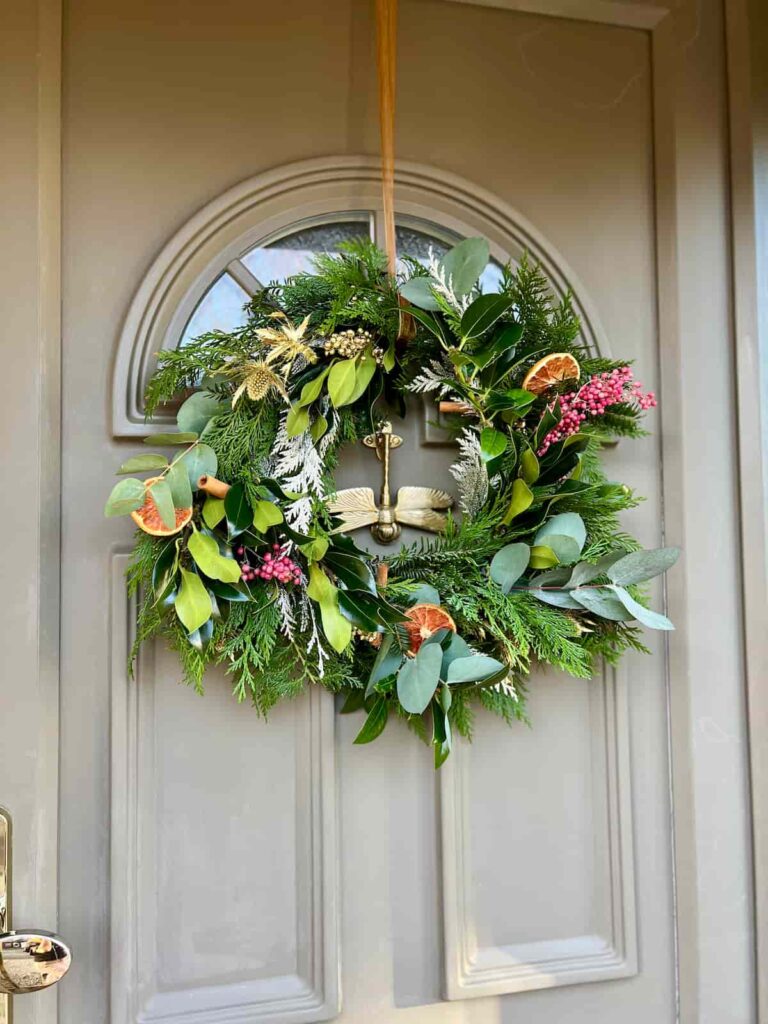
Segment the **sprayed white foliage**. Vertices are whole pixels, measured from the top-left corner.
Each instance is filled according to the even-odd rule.
[[[475,428],[464,428],[458,440],[460,457],[449,469],[458,486],[460,507],[463,513],[471,517],[479,513],[488,499],[489,481],[486,466],[482,456],[479,436]]]
[[[423,393],[438,392],[438,397],[443,398],[452,388],[453,384],[452,375],[443,364],[436,360],[431,360],[429,366],[423,367],[422,372],[414,377],[407,385],[409,391],[415,393]]]
[[[280,631],[289,641],[293,641],[295,634],[295,626],[296,626],[292,595],[285,589],[281,588],[278,593],[277,603],[281,616],[281,620]]]
[[[497,692],[502,693],[518,702],[519,702],[520,698],[509,676],[507,676],[492,687]]]
[[[432,286],[435,292],[443,297],[450,306],[460,315],[464,313],[470,304],[471,300],[471,295],[457,296],[454,290],[452,279],[447,273],[442,263],[435,253],[432,247],[430,247],[428,257],[428,269],[433,279]]]
[[[302,497],[298,498],[285,509],[286,520],[296,531],[305,532],[312,523],[314,499],[321,500],[325,499],[324,476],[325,458],[338,430],[339,420],[334,411],[333,419],[328,431],[316,449],[308,431],[291,438],[286,431],[287,414],[281,417],[268,467],[269,474],[279,481],[284,490],[301,493]]]
[[[307,654],[311,654],[314,650],[316,656],[318,671],[318,677],[322,678],[324,674],[324,666],[327,659],[327,655],[322,645],[314,607],[311,601],[307,598],[305,594],[301,594],[303,602],[301,610],[302,621],[306,621],[307,625],[307,629],[311,629],[311,635],[307,647]]]

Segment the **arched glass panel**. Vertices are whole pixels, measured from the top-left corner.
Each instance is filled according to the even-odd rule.
[[[363,213],[359,215],[352,215],[344,221],[312,225],[294,231],[264,245],[257,246],[241,257],[241,261],[261,284],[265,285],[274,281],[283,281],[287,278],[301,272],[310,270],[312,257],[321,252],[338,252],[342,244],[354,238],[371,238],[371,214]]]
[[[180,347],[184,346],[188,341],[212,330],[229,331],[242,324],[245,320],[243,309],[251,297],[229,274],[224,273],[214,283],[202,298],[187,324],[180,341]]]

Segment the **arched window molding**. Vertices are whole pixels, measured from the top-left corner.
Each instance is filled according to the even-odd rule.
[[[171,416],[156,416],[152,429],[145,423],[143,392],[159,349],[177,347],[197,307],[221,275],[226,273],[249,295],[262,285],[241,259],[255,247],[266,245],[300,227],[370,216],[372,237],[383,243],[379,160],[368,157],[326,157],[286,165],[253,177],[231,188],[196,213],[163,248],[137,289],[120,334],[113,373],[112,394],[113,436],[134,438],[162,428]],[[570,291],[583,325],[583,339],[592,350],[608,354],[609,349],[598,316],[578,279],[555,248],[515,208],[464,179],[418,163],[397,163],[396,208],[400,224],[430,229],[439,239],[483,235],[490,241],[492,257],[499,263],[519,259],[526,249],[540,262],[558,297]]]

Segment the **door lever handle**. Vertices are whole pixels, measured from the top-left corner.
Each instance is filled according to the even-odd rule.
[[[0,994],[18,995],[43,989],[55,984],[66,974],[71,964],[71,953],[65,942],[58,936],[46,931],[15,930],[0,933]]]
[[[51,986],[60,980],[71,966],[71,953],[65,941],[53,933],[40,930],[11,929],[10,914],[11,828],[10,816],[0,807],[0,1024],[5,1024],[9,1020],[8,1001],[5,996],[37,991]]]

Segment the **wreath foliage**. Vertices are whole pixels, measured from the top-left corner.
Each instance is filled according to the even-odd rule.
[[[579,320],[568,297],[556,303],[541,268],[528,258],[504,268],[498,292],[482,293],[479,282],[490,253],[484,239],[468,239],[426,265],[407,258],[397,279],[387,273],[385,255],[369,242],[349,243],[339,255],[318,255],[313,271],[267,287],[248,304],[246,325],[230,332],[212,331],[175,350],[162,352],[146,393],[148,415],[179,398],[178,433],[147,438],[156,449],[179,445],[175,457],[156,451],[128,459],[107,502],[106,515],[132,514],[140,526],[128,574],[129,590],[141,595],[136,646],[160,636],[178,653],[185,680],[201,692],[207,665],[224,665],[238,700],[250,700],[260,714],[314,683],[346,695],[342,711],[366,713],[356,743],[370,742],[382,732],[390,716],[403,718],[433,749],[438,768],[450,753],[453,733],[471,738],[474,712],[481,706],[511,722],[526,719],[526,692],[534,664],[553,666],[581,679],[592,676],[600,658],[614,664],[626,649],[643,650],[640,626],[671,630],[670,620],[648,608],[640,586],[675,562],[677,549],[643,550],[620,526],[620,514],[639,500],[627,486],[607,480],[599,456],[606,441],[642,435],[641,416],[656,400],[634,381],[629,363],[597,357],[581,345]],[[387,417],[404,414],[415,395],[450,403],[458,456],[451,470],[459,493],[459,509],[448,515],[443,531],[397,551],[386,561],[356,545],[328,504],[335,491],[333,474],[341,449],[380,429]]]

